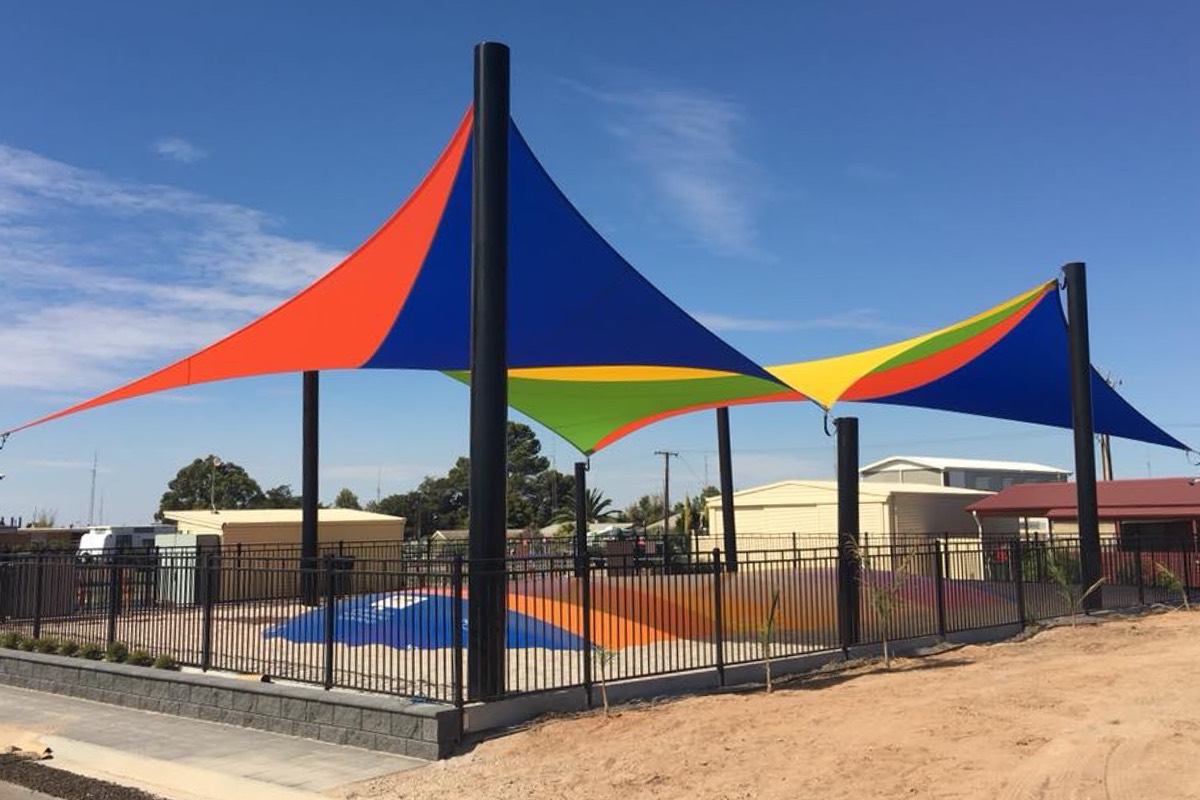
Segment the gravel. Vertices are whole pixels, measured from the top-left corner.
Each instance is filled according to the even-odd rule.
[[[43,763],[20,759],[11,755],[0,755],[0,781],[24,787],[54,797],[70,800],[162,800],[162,798],[143,791],[84,776],[47,766]]]

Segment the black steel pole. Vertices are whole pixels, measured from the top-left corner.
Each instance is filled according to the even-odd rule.
[[[1081,583],[1084,591],[1101,578],[1101,560],[1098,519],[1095,454],[1086,278],[1085,263],[1073,262],[1063,267],[1068,298],[1068,326],[1070,349],[1072,404],[1080,550]],[[1102,588],[1084,598],[1084,609],[1091,611],[1102,607]]]
[[[506,610],[505,532],[506,528],[508,153],[510,117],[509,86],[509,49],[501,43],[485,42],[475,47],[474,140],[472,206],[471,354],[469,531],[468,608],[468,697],[472,700],[495,699],[504,693]]]
[[[725,563],[727,571],[736,573],[738,564],[734,497],[728,407],[716,408],[717,420],[719,455],[720,489],[722,500],[722,517]]]
[[[838,528],[838,610],[839,632],[843,651],[860,642],[860,596],[861,568],[859,546],[860,527],[859,508],[859,459],[858,418],[844,417],[835,420],[837,432]]]
[[[302,601],[305,605],[314,606],[319,604],[319,593],[317,589],[318,547],[318,526],[319,402],[319,372],[306,370],[303,374],[302,467],[302,522],[301,529]]]
[[[575,462],[574,467],[575,538],[575,577],[583,578],[585,574],[585,561],[589,558],[587,537],[588,533],[588,524],[586,504],[587,498],[586,471],[588,466],[586,462]]]

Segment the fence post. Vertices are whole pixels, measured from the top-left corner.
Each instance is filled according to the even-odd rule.
[[[1135,574],[1138,590],[1138,602],[1140,606],[1145,606],[1144,572],[1142,539],[1140,531],[1134,536],[1135,542],[1135,553],[1136,561]]]
[[[724,687],[726,683],[724,648],[722,579],[721,558],[721,552],[719,548],[714,548],[712,552],[713,570],[714,633],[716,667],[720,686]]]
[[[585,552],[582,562],[582,573],[581,580],[582,628],[584,643],[582,673],[587,708],[592,708],[593,698],[593,663],[594,647],[592,639],[591,578],[591,559]]]
[[[325,690],[331,690],[334,684],[334,649],[336,589],[335,585],[334,560],[332,556],[326,556],[324,573],[325,577],[324,638],[324,675],[323,686]]]
[[[1019,618],[1019,622],[1023,628],[1028,620],[1023,574],[1023,559],[1022,542],[1019,533],[1011,545],[1010,560],[1015,566],[1015,578],[1017,607]]]
[[[108,600],[107,617],[106,640],[107,644],[113,644],[116,640],[117,616],[119,612],[121,572],[121,567],[113,555],[107,564],[109,572],[108,577]]]
[[[40,638],[43,612],[43,588],[44,584],[43,575],[43,553],[39,552],[35,554],[34,575],[35,590],[34,607],[34,615],[32,635],[35,639]]]
[[[214,554],[209,553],[204,556],[203,586],[204,590],[202,624],[201,663],[201,669],[206,672],[211,669],[214,607],[215,601],[215,565],[216,559]]]
[[[1185,552],[1183,560],[1184,573],[1185,596],[1190,603],[1192,588],[1192,574],[1189,554]]]
[[[935,584],[938,636],[944,640],[947,634],[945,586],[946,569],[943,559],[943,547],[941,542],[935,539],[933,543],[936,564],[935,569],[936,580]]]
[[[461,710],[464,704],[463,669],[463,623],[464,619],[463,606],[463,558],[461,554],[455,554],[452,566],[452,637],[453,659],[452,671],[453,687],[453,700],[455,707]]]

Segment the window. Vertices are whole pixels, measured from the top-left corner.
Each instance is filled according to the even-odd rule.
[[[1139,549],[1146,551],[1173,552],[1185,552],[1193,549],[1192,525],[1191,520],[1165,520],[1163,521],[1133,521],[1120,523],[1119,543],[1122,550],[1131,551]]]

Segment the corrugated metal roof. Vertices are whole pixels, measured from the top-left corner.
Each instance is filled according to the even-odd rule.
[[[163,511],[164,518],[191,525],[208,527],[216,529],[226,525],[260,525],[299,524],[302,520],[302,509],[253,509],[249,510],[219,510],[215,512],[207,510]],[[392,523],[405,518],[351,509],[325,508],[318,510],[318,523],[343,522],[372,523]]]
[[[900,483],[875,483],[863,482],[859,484],[860,498],[871,498],[882,502],[891,496],[897,494],[914,494],[987,497],[993,493],[988,491],[935,485]],[[742,490],[734,493],[735,500],[747,499],[752,495],[769,493],[773,490],[789,487],[801,487],[830,492],[836,500],[838,482],[830,480],[794,480],[782,481]],[[706,506],[721,507],[721,496],[714,496],[706,499]]]
[[[878,470],[894,462],[903,462],[927,469],[945,470],[954,469],[1028,472],[1069,475],[1071,470],[1030,462],[923,456],[891,456],[861,468],[860,472],[865,473]]]
[[[1171,478],[1101,481],[1097,483],[1097,495],[1100,518],[1110,518],[1172,514],[1190,515],[1189,509],[1200,505],[1200,478],[1175,477]],[[993,496],[972,504],[968,509],[981,515],[998,516],[1026,516],[1047,517],[1053,511],[1058,518],[1077,516],[1077,487],[1075,482],[1035,483],[1014,485]]]

